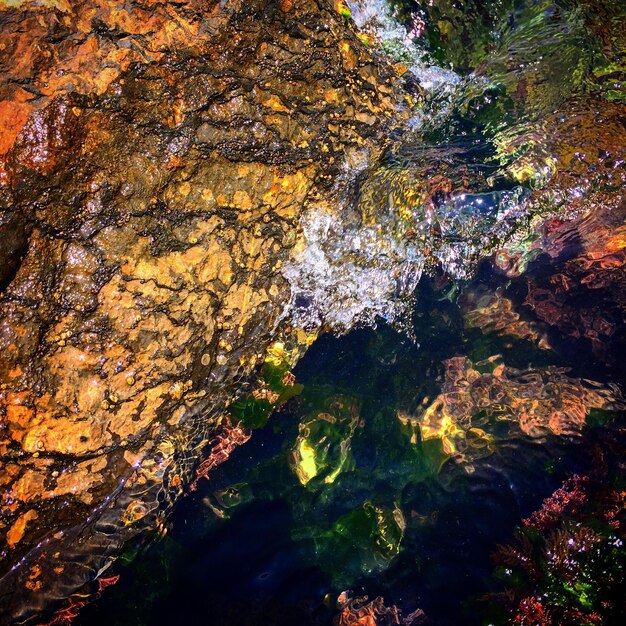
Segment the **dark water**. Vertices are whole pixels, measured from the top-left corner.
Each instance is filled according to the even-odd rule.
[[[487,623],[481,595],[499,588],[491,555],[499,543],[507,543],[515,526],[574,473],[585,474],[594,462],[588,452],[599,432],[611,427],[586,427],[583,436],[528,436],[508,421],[483,421],[483,429],[492,436],[489,450],[468,448],[464,454],[447,455],[439,438],[412,443],[396,416],[399,410],[414,411],[442,385],[443,360],[463,353],[476,361],[497,353],[508,366],[521,369],[575,364],[567,375],[609,380],[612,369],[599,366],[583,347],[566,360],[555,351],[539,350],[530,341],[516,341],[466,328],[457,302],[423,281],[412,321],[421,345],[388,327],[356,330],[342,337],[325,336],[316,342],[294,371],[305,390],[271,417],[268,427],[260,430],[177,507],[168,536],[142,548],[128,565],[116,568],[121,581],[81,613],[78,624],[172,624],[259,625],[330,624],[336,612],[334,600],[342,590],[381,596],[407,613],[419,607],[438,625]],[[336,477],[332,474],[341,463],[337,445],[328,447],[327,466],[304,485],[298,479],[293,455],[300,424],[321,413],[337,418],[317,441],[319,447],[349,438],[348,455]],[[502,280],[487,273],[477,284],[492,285]],[[394,520],[393,511],[401,511],[403,530]]]

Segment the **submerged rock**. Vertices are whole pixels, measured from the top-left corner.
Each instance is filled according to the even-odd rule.
[[[383,597],[378,597],[371,601],[365,596],[352,598],[349,593],[343,592],[337,600],[337,605],[340,612],[333,622],[338,626],[385,626],[398,625],[413,626],[424,625],[428,623],[425,613],[419,608],[405,617],[396,606],[386,606]]]
[[[490,449],[489,438],[481,429],[492,422],[509,423],[511,432],[518,430],[533,439],[550,435],[567,436],[580,434],[591,412],[619,412],[626,408],[623,397],[617,387],[571,376],[565,368],[554,367],[518,369],[506,366],[497,356],[473,364],[467,357],[457,356],[446,361],[442,391],[416,418],[404,417],[404,421],[419,428],[422,439],[442,439],[444,452],[451,455],[468,454],[470,460],[479,451],[479,456]]]

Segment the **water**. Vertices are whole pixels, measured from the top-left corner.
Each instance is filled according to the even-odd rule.
[[[300,386],[260,430],[177,506],[165,538],[132,547],[112,571],[120,580],[80,613],[76,624],[328,625],[342,613],[341,624],[375,622],[348,620],[341,594],[379,596],[405,616],[420,608],[433,626],[496,624],[618,624],[625,613],[624,505],[623,351],[626,345],[621,257],[624,242],[620,189],[625,181],[619,102],[623,74],[622,3],[525,1],[470,3],[442,18],[445,2],[348,2],[354,19],[380,49],[418,78],[424,92],[379,163],[363,161],[347,165],[334,193],[344,220],[333,220],[324,206],[313,206],[303,221],[304,242],[285,271],[294,291],[287,325],[314,335],[326,330],[293,370]],[[580,220],[571,229],[564,220],[594,208],[600,217]],[[573,475],[582,477],[567,494],[556,491]],[[546,528],[525,523],[541,510]]]
[[[470,277],[480,259],[528,235],[535,221],[554,216],[572,216],[594,205],[594,195],[600,188],[618,190],[626,179],[621,148],[614,152],[618,168],[607,168],[590,156],[603,146],[615,150],[609,127],[589,128],[589,120],[598,119],[599,99],[614,98],[612,85],[597,86],[593,77],[619,66],[595,36],[598,18],[586,4],[537,1],[471,3],[465,10],[447,2],[425,3],[393,1],[348,2],[357,25],[372,38],[370,43],[396,63],[408,84],[419,83],[420,96],[407,104],[408,120],[391,138],[380,161],[371,162],[365,153],[347,163],[332,193],[334,206],[314,204],[302,222],[304,242],[284,272],[292,286],[293,321],[296,326],[329,328],[339,333],[358,323],[372,325],[378,317],[402,325],[407,313],[407,303],[423,273],[439,267],[459,280]],[[618,20],[624,9],[603,2],[619,35]],[[453,33],[466,44],[457,50]],[[586,168],[573,165],[576,158],[586,162]],[[616,125],[621,113],[614,111]]]
[[[497,398],[499,405],[520,401],[532,384],[547,407],[556,394],[576,394],[585,386],[580,378],[612,379],[611,369],[601,368],[582,350],[574,368],[562,373],[563,357],[528,340],[513,341],[495,334],[486,336],[463,323],[464,310],[432,285],[422,284],[421,301],[412,313],[415,333],[424,338],[420,347],[387,325],[353,331],[340,338],[325,336],[316,342],[294,371],[305,390],[271,418],[271,423],[200,484],[198,493],[182,501],[172,520],[172,530],[164,539],[147,547],[121,572],[121,582],[97,603],[85,609],[77,623],[137,624],[196,623],[223,624],[330,624],[336,611],[333,600],[344,590],[382,596],[408,613],[420,607],[434,624],[481,624],[486,610],[479,597],[498,588],[491,553],[510,539],[513,528],[540,506],[568,475],[589,471],[594,440],[600,438],[598,428],[577,425],[561,430],[546,423],[536,431],[523,427],[516,416],[505,416],[503,410],[473,414],[472,423],[456,422],[465,435],[427,437],[425,411],[446,386],[444,361],[464,354],[484,372],[504,362],[509,370],[509,398]],[[492,288],[498,277],[487,275],[472,285],[473,290]],[[313,469],[302,456],[302,441],[307,441],[314,457]],[[494,399],[482,405],[482,412],[497,403]],[[542,374],[539,382],[533,382],[532,371]],[[422,428],[411,429],[410,419],[420,423]],[[598,388],[613,395],[605,382]]]

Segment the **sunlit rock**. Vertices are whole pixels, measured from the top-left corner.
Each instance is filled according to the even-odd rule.
[[[146,529],[162,527],[171,502],[195,476],[194,467],[235,395],[246,388],[288,304],[292,291],[280,269],[301,237],[299,219],[312,198],[323,195],[351,152],[360,151],[374,159],[399,107],[399,79],[381,58],[377,60],[330,4],[313,2],[132,2],[120,7],[92,0],[81,3],[6,2],[1,5],[0,96],[1,213],[0,394],[3,494],[0,523],[6,536],[3,551],[4,614],[25,617],[66,596],[107,566],[125,540]],[[10,570],[24,555],[42,569],[36,596],[26,586],[28,565]]]

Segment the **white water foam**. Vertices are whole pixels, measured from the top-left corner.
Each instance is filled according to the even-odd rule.
[[[307,328],[325,327],[335,332],[345,332],[355,325],[375,325],[378,319],[406,328],[411,326],[404,323],[412,305],[411,297],[426,267],[426,250],[451,277],[462,279],[468,277],[476,260],[498,241],[504,240],[514,229],[514,221],[525,211],[522,194],[515,192],[457,195],[438,205],[435,210],[439,232],[418,243],[397,235],[394,218],[373,226],[355,225],[353,204],[357,193],[359,175],[373,166],[366,159],[346,166],[336,188],[336,205],[332,210],[321,206],[311,208],[301,221],[304,245],[298,247],[283,270],[293,289],[289,310],[294,325]],[[425,93],[425,105],[415,109],[406,129],[406,141],[420,142],[420,133],[427,127],[438,127],[445,123],[461,90],[466,88],[471,81],[485,83],[484,79],[472,77],[461,78],[452,70],[432,65],[425,51],[419,46],[419,34],[400,25],[385,0],[356,0],[348,3],[357,27],[375,33],[379,40],[401,46],[410,71],[417,77]]]

